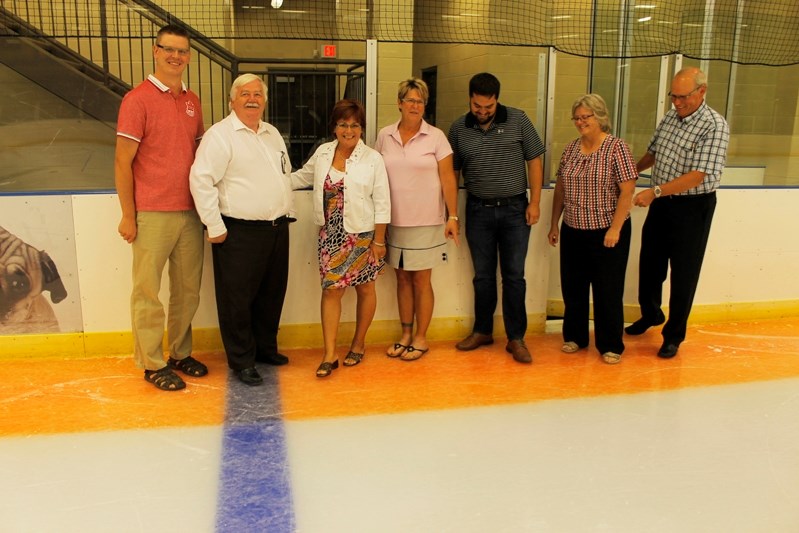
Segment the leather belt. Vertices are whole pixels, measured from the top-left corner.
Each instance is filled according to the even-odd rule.
[[[222,217],[225,222],[231,222],[240,224],[244,225],[259,226],[278,226],[290,222],[291,220],[288,216],[284,215],[273,220],[249,220],[239,219],[223,215]]]
[[[522,198],[526,201],[526,192],[521,194],[507,197],[489,198],[485,198],[475,197],[477,201],[481,206],[486,207],[501,207],[509,205],[512,202]]]

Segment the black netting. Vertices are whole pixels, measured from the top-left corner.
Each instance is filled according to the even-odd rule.
[[[144,0],[3,0],[1,9],[30,22],[54,37],[141,37],[141,18],[151,17],[155,26],[161,22],[153,13],[167,14],[189,25],[200,34],[215,39],[304,39],[328,41],[376,39],[385,42],[456,43],[554,47],[562,52],[589,57],[639,57],[681,53],[693,58],[730,61],[745,64],[785,65],[799,63],[799,0],[642,1],[502,0],[282,0],[279,10],[271,6],[280,0],[165,0],[154,3]]]

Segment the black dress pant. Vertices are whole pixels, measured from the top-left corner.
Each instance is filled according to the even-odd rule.
[[[665,342],[679,344],[685,339],[688,319],[697,287],[716,203],[716,193],[691,196],[671,196],[657,199],[651,204],[643,227],[639,266],[639,302],[642,318],[655,323],[662,314],[662,286],[671,267],[669,309],[669,317],[661,332]]]
[[[277,335],[288,279],[289,241],[289,225],[285,218],[275,225],[262,221],[249,221],[223,217],[229,234],[223,243],[212,245],[216,301],[221,335],[230,368],[238,370],[254,366],[256,354],[271,355],[277,353]]]
[[[631,238],[631,223],[628,218],[621,229],[619,241],[614,247],[604,247],[604,239],[607,229],[593,230],[574,229],[564,223],[561,228],[560,251],[560,268],[562,292],[565,306],[563,326],[563,337],[565,342],[576,342],[581,348],[589,345],[589,289],[593,297],[595,344],[600,353],[613,352],[621,355],[624,351],[623,334],[624,321],[623,310],[623,298],[625,277]]]

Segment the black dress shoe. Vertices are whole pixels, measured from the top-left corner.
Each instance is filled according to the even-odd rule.
[[[263,384],[263,379],[254,366],[243,369],[234,371],[239,380],[247,385],[254,386]]]
[[[258,353],[256,356],[255,361],[259,363],[264,363],[275,366],[279,366],[287,364],[289,362],[289,358],[283,354],[277,353],[267,354]]]
[[[643,317],[633,323],[624,329],[625,332],[630,335],[640,335],[647,331],[650,327],[660,325],[665,322],[665,315],[661,312],[655,321]]]
[[[658,357],[667,359],[672,358],[677,354],[679,348],[679,344],[668,341],[665,341],[659,350],[657,354]]]

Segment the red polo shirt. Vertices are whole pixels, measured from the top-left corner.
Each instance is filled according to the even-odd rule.
[[[189,174],[198,143],[204,131],[200,101],[196,94],[186,89],[185,84],[180,94],[176,97],[152,74],[123,98],[118,117],[117,134],[140,143],[133,161],[134,195],[137,211],[177,211],[195,209],[189,186]]]

